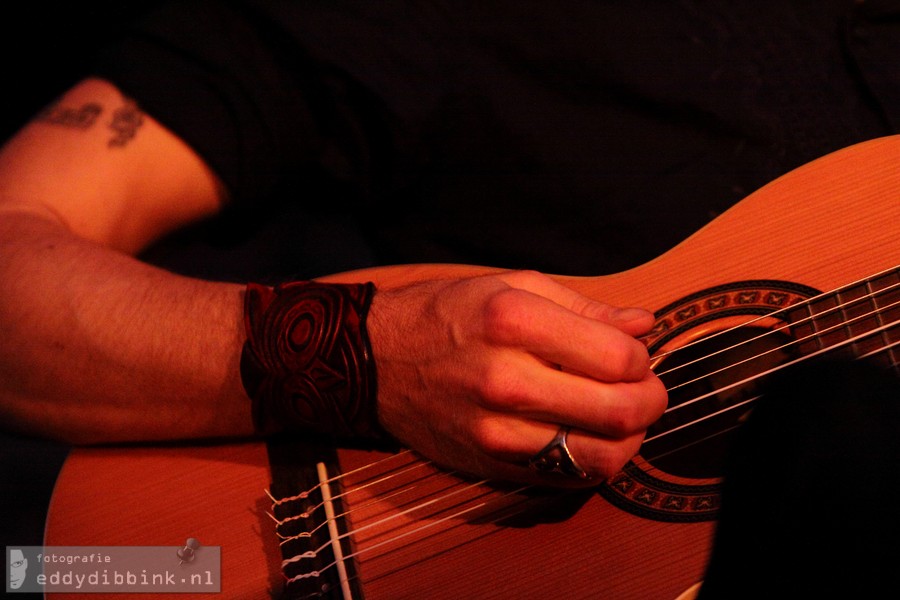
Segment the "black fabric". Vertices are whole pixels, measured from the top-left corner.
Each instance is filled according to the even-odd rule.
[[[879,598],[900,559],[900,521],[895,504],[900,491],[900,402],[900,380],[889,372],[861,363],[827,363],[797,371],[773,384],[767,396],[757,404],[731,450],[726,471],[721,513],[712,558],[698,600],[754,598]]]
[[[349,245],[369,249],[358,258],[305,256],[285,270],[313,277],[316,270],[402,262],[469,262],[586,275],[618,271],[654,257],[750,192],[783,173],[832,150],[894,131],[898,82],[897,25],[887,8],[875,10],[851,1],[737,2],[434,2],[429,3],[250,0],[243,2],[183,2],[145,22],[107,55],[97,72],[117,83],[149,112],[190,142],[212,165],[233,193],[237,227],[220,226],[213,233],[230,245],[248,230],[247,210],[260,220],[261,206],[350,232]],[[304,244],[304,227],[284,243]]]

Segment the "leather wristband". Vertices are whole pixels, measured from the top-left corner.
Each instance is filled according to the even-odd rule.
[[[306,430],[342,437],[386,438],[377,418],[377,374],[366,327],[366,319],[375,290],[374,284],[330,284],[307,281],[297,281],[270,287],[252,283],[247,286],[244,298],[244,318],[247,338],[241,356],[241,376],[244,387],[251,399],[254,424],[259,433]]]

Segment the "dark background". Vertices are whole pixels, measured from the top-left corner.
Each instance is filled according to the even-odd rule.
[[[2,119],[0,135],[5,140],[37,110],[79,79],[91,63],[91,53],[109,35],[113,35],[124,22],[157,3],[152,0],[130,0],[126,2],[107,0],[91,0],[76,2],[37,1],[10,1],[0,4],[0,55],[2,63]]]

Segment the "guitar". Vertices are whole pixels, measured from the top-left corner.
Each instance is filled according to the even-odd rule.
[[[404,599],[485,598],[629,598],[673,600],[702,582],[720,501],[721,462],[729,435],[751,411],[761,379],[799,362],[832,353],[848,353],[897,367],[900,353],[900,136],[865,142],[816,160],[763,187],[666,254],[637,268],[611,276],[558,278],[586,295],[614,304],[643,306],[655,310],[658,322],[647,340],[655,369],[670,391],[669,409],[648,434],[640,453],[622,471],[593,490],[572,492],[527,488],[477,481],[445,472],[412,453],[353,448],[297,449],[289,443],[218,443],[77,449],[61,471],[51,502],[45,544],[55,546],[182,545],[187,537],[221,547],[222,589],[224,598],[279,598],[288,580],[297,597],[313,592],[329,598]],[[424,265],[341,274],[331,280],[372,280],[381,288],[416,280],[474,274],[490,270],[460,265]]]

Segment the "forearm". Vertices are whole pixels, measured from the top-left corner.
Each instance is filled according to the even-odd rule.
[[[131,257],[78,238],[51,217],[14,211],[0,213],[0,390],[0,408],[5,426],[28,433],[78,443],[242,435],[252,433],[249,404],[240,382],[238,365],[243,335],[241,286],[188,279],[146,265]]]
[[[425,273],[411,267],[367,273],[380,286],[366,321],[377,374],[377,418],[390,436],[446,466],[488,476],[544,482],[543,476],[522,466],[558,431],[577,429],[567,440],[587,476],[608,477],[636,452],[646,428],[665,408],[665,390],[651,372],[645,347],[634,338],[653,324],[650,312],[618,309],[588,299],[540,274],[511,272],[416,282],[397,288],[402,272],[416,280]],[[240,358],[245,339],[243,286],[206,282],[173,275],[70,233],[58,218],[7,209],[0,212],[0,400],[4,422],[21,431],[79,443],[219,437],[254,434],[250,402],[241,380]],[[292,410],[258,413],[276,417],[273,429],[331,431],[327,423],[297,420]],[[364,394],[337,408],[367,409],[338,415],[352,425],[355,413],[371,418],[372,391],[366,386]],[[282,404],[284,391],[253,396],[266,409]],[[313,394],[327,400],[336,372],[323,367],[322,394]],[[329,279],[360,279],[362,272]],[[332,407],[311,404],[328,412]]]

